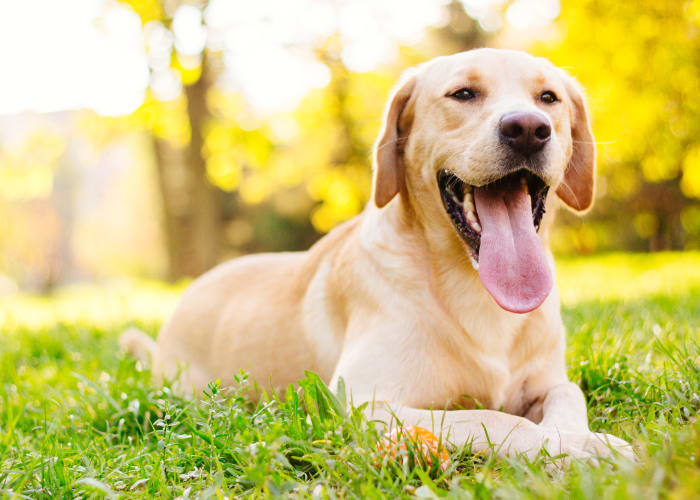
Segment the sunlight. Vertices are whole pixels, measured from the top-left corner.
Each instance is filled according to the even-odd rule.
[[[543,28],[549,25],[559,15],[560,9],[559,0],[517,0],[510,2],[506,0],[462,0],[465,9],[468,14],[478,21],[482,29],[486,31],[498,31],[502,26],[502,12],[505,8],[505,17],[509,25],[517,29],[522,30]]]
[[[234,3],[224,0],[212,0],[204,13],[209,32],[209,46],[225,50],[226,82],[234,88],[241,89],[254,108],[264,113],[292,110],[310,89],[327,86],[331,75],[326,67],[314,58],[310,49],[336,33],[340,36],[343,47],[341,56],[345,65],[353,71],[368,71],[394,60],[398,43],[415,43],[420,39],[426,26],[440,22],[443,2],[424,0],[413,2],[411,9],[406,9],[400,0],[377,2],[366,0],[354,2],[338,2],[337,7],[330,3],[316,0],[301,0],[297,2],[288,2],[281,0],[263,0],[252,3]]]
[[[506,18],[509,24],[518,29],[529,29],[542,28],[548,25],[559,15],[560,7],[558,0],[516,0],[508,8],[506,12]]]
[[[0,80],[0,114],[11,114],[25,110],[47,112],[87,107],[105,115],[125,114],[134,110],[141,104],[148,81],[147,67],[141,38],[140,21],[130,9],[116,4],[105,6],[98,0],[68,0],[61,2],[27,0],[20,2],[4,2],[0,4],[0,64],[6,77]]]
[[[325,87],[330,81],[330,71],[315,58],[313,49],[334,34],[339,35],[343,47],[341,57],[350,70],[364,72],[394,61],[399,44],[412,44],[420,40],[427,26],[444,23],[443,1],[417,0],[407,10],[401,0],[340,2],[334,4],[320,0],[235,2],[212,0],[203,13],[195,5],[183,4],[175,11],[172,23],[173,35],[160,23],[151,21],[142,30],[138,16],[127,6],[108,0],[28,0],[0,3],[0,45],[13,48],[0,53],[0,64],[12,77],[0,81],[0,115],[28,111],[49,112],[71,109],[90,108],[103,115],[129,114],[142,104],[149,82],[156,98],[167,101],[175,98],[182,92],[179,77],[170,67],[172,46],[181,56],[197,57],[206,46],[223,52],[225,66],[222,81],[225,87],[242,92],[255,110],[265,115],[292,110],[311,89]],[[485,17],[481,22],[485,27],[492,26],[494,21]]]
[[[14,50],[4,50],[0,56],[0,64],[14,76],[0,81],[0,114],[18,113],[24,110],[46,112],[69,109],[90,108],[103,115],[129,114],[142,104],[149,82],[155,96],[164,101],[175,99],[182,92],[180,78],[170,67],[172,46],[182,56],[197,57],[206,46],[223,52],[225,65],[222,83],[228,89],[241,91],[254,109],[263,116],[292,110],[311,89],[324,87],[330,82],[330,71],[314,57],[313,49],[335,34],[341,38],[343,63],[352,71],[365,72],[395,60],[399,44],[412,44],[420,41],[426,26],[444,24],[444,1],[416,0],[408,10],[401,0],[339,2],[334,4],[319,0],[235,2],[212,0],[203,13],[195,5],[183,4],[175,11],[172,23],[173,35],[161,23],[150,21],[142,31],[138,16],[127,6],[108,0],[68,0],[59,3],[48,0],[28,0],[0,4],[0,44]],[[505,11],[508,23],[517,28],[541,27],[551,22],[559,12],[558,0],[517,0]],[[504,0],[462,0],[465,8],[487,32],[499,29]]]
[[[175,37],[175,46],[178,52],[186,56],[196,56],[200,54],[205,47],[207,36],[206,30],[202,24],[202,15],[200,10],[194,6],[185,4],[178,8],[173,18],[172,26]]]

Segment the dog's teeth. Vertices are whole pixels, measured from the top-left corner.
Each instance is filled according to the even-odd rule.
[[[468,223],[471,228],[478,233],[481,233],[481,227],[479,223],[478,218],[472,206],[471,208],[465,211],[465,215]],[[466,209],[466,202],[465,207]]]

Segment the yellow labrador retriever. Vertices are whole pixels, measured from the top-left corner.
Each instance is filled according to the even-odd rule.
[[[631,457],[629,444],[613,436],[592,433],[588,427],[585,402],[581,389],[568,381],[564,360],[565,338],[547,233],[558,198],[574,210],[587,210],[594,197],[595,146],[581,89],[568,75],[545,60],[515,51],[480,49],[431,60],[407,74],[390,99],[375,153],[374,202],[359,216],[333,230],[307,252],[253,255],[222,264],[196,280],[186,291],[174,315],[163,327],[156,342],[134,329],[124,334],[122,344],[140,358],[152,356],[154,372],[173,376],[180,368],[182,386],[199,390],[217,378],[230,385],[237,370],[246,369],[257,381],[281,389],[312,370],[333,387],[342,376],[356,405],[369,400],[371,417],[389,422],[394,414],[406,425],[421,425],[459,445],[471,440],[474,450],[487,449],[489,439],[502,454],[522,453],[532,457],[543,448],[553,455],[563,453],[575,457],[609,455],[614,448]]]

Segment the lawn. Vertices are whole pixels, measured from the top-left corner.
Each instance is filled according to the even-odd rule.
[[[633,441],[641,463],[611,462],[598,467],[576,462],[565,472],[543,467],[550,458],[542,457],[532,464],[518,457],[507,461],[487,456],[472,457],[467,450],[452,450],[452,464],[445,473],[387,462],[378,465],[375,451],[377,435],[356,411],[345,410],[341,397],[336,397],[311,376],[301,382],[301,389],[272,396],[255,406],[245,400],[245,379],[237,392],[225,394],[213,384],[200,401],[182,398],[152,383],[148,369],[118,351],[117,338],[122,328],[133,323],[154,334],[184,287],[148,283],[119,282],[66,289],[49,298],[14,296],[0,300],[0,497],[52,498],[63,497],[202,497],[277,496],[307,498],[453,497],[458,498],[696,498],[700,497],[700,271],[700,253],[648,255],[610,255],[581,259],[559,259],[558,275],[569,337],[567,357],[571,379],[581,384],[588,400],[591,427]]]

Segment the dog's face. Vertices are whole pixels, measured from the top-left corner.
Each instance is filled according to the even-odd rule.
[[[551,289],[552,279],[536,237],[550,187],[567,205],[577,210],[586,210],[592,202],[595,161],[594,142],[581,92],[571,78],[546,60],[515,51],[480,49],[433,60],[421,66],[407,78],[392,97],[386,115],[384,129],[376,150],[375,201],[381,208],[402,190],[429,224],[450,224],[463,241],[475,267],[479,267],[482,282],[502,307],[515,312],[526,312],[540,305]]]

